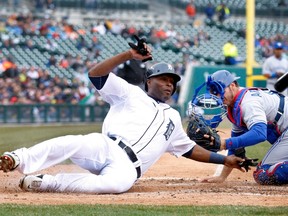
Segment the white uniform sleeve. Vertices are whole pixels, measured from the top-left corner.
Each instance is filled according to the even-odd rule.
[[[132,91],[133,85],[128,85],[128,82],[112,73],[110,73],[107,80],[105,84],[98,92],[102,97],[104,101],[105,101],[111,105],[122,101],[127,97],[128,93]]]
[[[196,144],[196,143],[189,138],[186,133],[183,127],[179,113],[177,113],[179,117],[179,122],[178,120],[175,129],[176,129],[175,133],[176,132],[173,137],[173,139],[167,150],[167,152],[168,152],[178,157],[182,156],[185,153],[192,149]]]
[[[272,71],[271,70],[271,63],[270,62],[271,58],[270,58],[266,59],[266,60],[263,64],[262,70],[262,74],[270,74],[274,72]]]

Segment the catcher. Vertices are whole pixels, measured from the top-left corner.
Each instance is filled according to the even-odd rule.
[[[222,99],[211,93],[210,86],[206,87],[206,93],[198,95],[199,93],[206,83],[204,83],[195,89],[195,93],[191,101],[188,106],[188,114],[189,118],[186,132],[191,140],[193,140],[199,145],[208,150],[213,152],[217,152],[221,150],[221,139],[216,129],[222,121],[227,115],[227,108]],[[257,166],[257,159],[251,159],[246,157],[246,153],[245,148],[237,148],[232,152],[235,156],[243,158],[245,160],[239,165],[245,168],[247,173],[251,166]],[[216,114],[213,117],[207,118],[204,117],[208,109],[210,112]]]
[[[237,153],[236,150],[255,145],[264,141],[268,141],[272,145],[261,162],[257,165],[256,169],[253,173],[253,177],[258,184],[267,185],[279,185],[288,184],[288,120],[288,105],[287,107],[288,98],[281,94],[273,90],[257,88],[244,88],[240,87],[237,81],[240,77],[236,77],[226,70],[221,70],[213,73],[208,79],[206,83],[206,87],[212,94],[217,96],[227,107],[227,116],[232,124],[232,137],[225,139],[220,139],[218,136],[212,149],[221,150],[227,149],[229,154]],[[216,176],[203,179],[203,182],[223,182],[228,177],[232,170],[225,165],[220,176]],[[251,159],[251,163],[257,163]]]

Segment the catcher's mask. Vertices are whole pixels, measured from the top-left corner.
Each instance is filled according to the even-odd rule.
[[[153,65],[147,70],[146,75],[145,87],[145,91],[149,91],[148,90],[147,80],[152,77],[163,75],[170,75],[174,80],[173,86],[174,86],[172,94],[173,95],[176,90],[176,88],[177,82],[181,80],[181,77],[177,74],[172,66],[172,65],[165,63],[161,62]]]
[[[207,81],[195,89],[195,93],[192,98],[191,103],[189,106],[188,113],[189,115],[194,114],[201,115],[204,120],[213,128],[216,128],[220,123],[226,116],[227,111],[226,107],[223,103],[224,94],[225,92],[225,88],[229,86],[231,83],[240,78],[241,77],[236,77],[226,70],[219,70],[210,75],[209,74]],[[198,95],[200,91],[206,84],[206,91],[204,94]],[[213,116],[208,119],[207,117],[208,115]]]
[[[188,115],[198,115],[200,119],[204,120],[211,128],[216,128],[226,116],[227,111],[226,106],[225,106],[220,98],[208,92],[204,93],[206,94],[196,95],[195,95],[188,105]]]

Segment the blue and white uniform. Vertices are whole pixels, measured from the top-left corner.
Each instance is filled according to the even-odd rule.
[[[276,73],[279,72],[284,74],[288,72],[288,61],[286,58],[282,57],[279,59],[274,56],[276,55],[273,55],[266,59],[263,65],[262,70],[262,74],[269,74],[271,77],[267,79],[267,84],[266,86],[268,89],[275,90],[274,86],[278,78]],[[285,90],[281,93],[284,94],[286,96],[288,95],[288,93],[287,95],[288,90]]]
[[[288,184],[288,131],[288,98],[273,91],[254,88],[248,89],[243,87],[234,98],[234,104],[233,108],[228,107],[228,118],[233,124],[232,137],[226,140],[226,147],[229,151],[230,155],[236,149],[240,147],[246,147],[268,140],[272,145],[260,164],[258,165],[254,175],[255,181],[261,184]]]

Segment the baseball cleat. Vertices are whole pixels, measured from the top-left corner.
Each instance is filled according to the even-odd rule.
[[[21,178],[19,184],[19,186],[22,190],[31,192],[32,191],[39,191],[43,180],[43,175],[41,174],[37,175],[27,175]]]
[[[0,157],[0,170],[3,170],[3,172],[8,172],[14,170],[19,165],[20,161],[18,156],[13,152],[6,152],[1,156]]]

